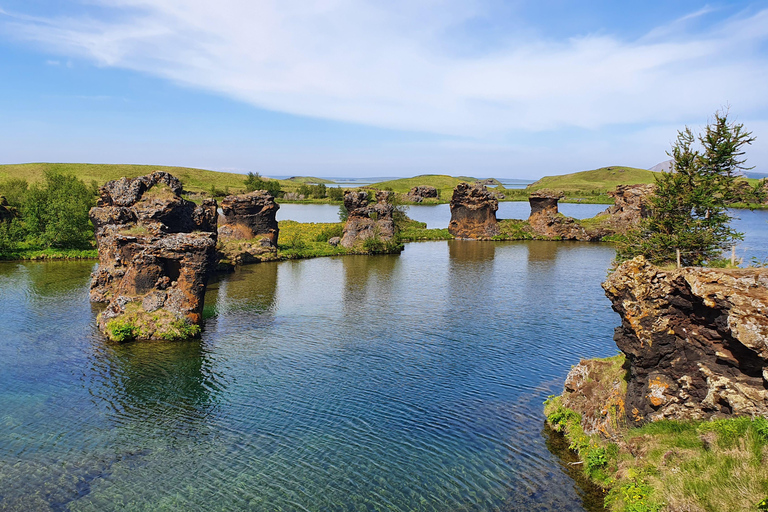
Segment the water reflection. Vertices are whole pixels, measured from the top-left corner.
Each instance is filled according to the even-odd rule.
[[[163,435],[182,436],[198,436],[207,432],[207,419],[213,412],[221,394],[225,388],[224,381],[214,372],[212,363],[200,339],[174,343],[148,343],[110,344],[96,347],[91,364],[91,394],[102,399],[109,407],[109,416],[114,425],[141,432],[145,436],[147,430],[162,431]]]
[[[343,300],[345,311],[352,312],[359,310],[362,305],[372,300],[380,301],[385,304],[390,294],[393,281],[392,276],[398,262],[398,255],[381,255],[377,256],[350,256],[342,259],[344,284],[343,291]]]
[[[492,261],[495,257],[496,243],[488,241],[472,241],[452,240],[447,242],[449,247],[449,256],[452,262],[473,263]]]
[[[561,246],[562,242],[538,241],[532,241],[527,244],[528,263],[533,263],[554,262],[558,256],[558,251]]]

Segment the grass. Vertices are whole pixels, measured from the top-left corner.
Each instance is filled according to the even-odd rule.
[[[476,178],[463,176],[455,177],[444,175],[420,175],[415,177],[392,180],[371,184],[370,188],[391,190],[399,194],[407,194],[414,186],[433,186],[438,190],[440,202],[447,202],[451,199],[453,190],[459,183],[464,182],[472,183],[479,180]],[[495,179],[494,184],[500,184]]]
[[[562,175],[544,177],[527,187],[526,191],[531,192],[544,189],[561,190],[567,195],[605,195],[608,191],[612,191],[619,185],[655,183],[655,177],[657,173],[647,170],[621,166],[611,166],[598,169]]]
[[[28,163],[24,164],[10,164],[0,165],[0,181],[10,178],[17,178],[24,179],[31,183],[42,181],[44,172],[50,170],[73,175],[87,183],[95,182],[100,186],[108,181],[126,177],[132,178],[145,175],[155,171],[164,171],[173,175],[182,181],[185,190],[192,193],[209,195],[215,189],[218,195],[235,194],[245,192],[245,174],[222,172],[184,167],[149,165],[115,164],[61,163]],[[289,192],[296,191],[303,182],[288,180],[278,180],[283,190]]]
[[[18,243],[13,247],[0,250],[0,261],[33,260],[67,260],[98,259],[98,253],[96,249],[69,249],[47,248],[41,248],[35,245],[26,243]]]
[[[321,178],[306,176],[298,176],[296,177],[292,177],[284,181],[289,181],[304,184],[333,184],[335,181]]]
[[[659,421],[637,428],[620,427],[614,435],[585,435],[580,414],[563,406],[563,396],[549,397],[545,405],[548,424],[554,429],[564,434],[581,460],[584,471],[592,481],[609,489],[606,499],[606,509],[614,511],[639,512],[671,511],[716,512],[758,510],[758,503],[768,497],[768,419],[744,417],[709,421]],[[599,380],[610,384],[617,377],[605,374]],[[607,373],[615,371],[615,365],[608,365]],[[624,361],[621,354],[615,361]]]
[[[399,236],[402,241],[425,241],[448,240],[452,240],[453,236],[448,232],[447,228],[437,229],[428,229],[426,223],[408,219],[410,220],[405,223],[400,228]]]

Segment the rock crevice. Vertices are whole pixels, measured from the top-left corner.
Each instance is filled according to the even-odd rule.
[[[660,270],[639,257],[621,265],[603,285],[615,311],[621,315],[622,325],[616,329],[614,339],[626,356],[628,375],[626,407],[628,420],[636,423],[661,419],[703,419],[733,415],[768,415],[768,269],[731,269],[691,268]]]

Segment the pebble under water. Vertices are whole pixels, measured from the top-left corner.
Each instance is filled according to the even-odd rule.
[[[0,263],[0,510],[96,511],[113,510],[400,510],[440,511],[475,510],[580,511],[589,500],[548,448],[554,442],[544,428],[542,400],[560,390],[568,369],[582,357],[608,357],[618,352],[611,336],[619,321],[600,287],[615,252],[610,245],[554,242],[411,242],[400,256],[355,256],[258,264],[219,277],[208,286],[202,339],[178,343],[108,343],[94,328],[99,308],[87,301],[91,262]]]

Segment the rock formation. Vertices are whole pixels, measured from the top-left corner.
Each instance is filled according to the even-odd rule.
[[[541,190],[530,194],[529,199],[531,211],[528,221],[535,234],[548,238],[564,240],[593,241],[598,240],[607,233],[600,231],[588,232],[574,219],[558,213],[558,201],[564,196],[559,192]]]
[[[639,223],[641,219],[647,217],[649,213],[647,205],[647,200],[654,190],[656,185],[650,184],[640,184],[636,185],[619,185],[615,190],[608,193],[614,200],[614,204],[598,215],[603,216],[610,216],[608,221],[613,230],[619,232],[625,232]]]
[[[734,415],[768,415],[768,269],[734,269],[688,268],[660,270],[639,257],[622,264],[602,286],[623,320],[614,337],[619,348],[626,356],[628,379],[626,402],[627,420],[634,424],[660,419],[701,419]]]
[[[408,200],[414,202],[419,203],[428,198],[438,198],[438,192],[436,188],[432,186],[415,186],[408,192],[407,197]]]
[[[391,240],[394,236],[395,230],[393,215],[394,207],[390,202],[391,192],[379,190],[376,194],[376,203],[369,202],[369,193],[365,191],[344,191],[344,205],[348,213],[348,218],[345,224],[340,244],[344,247],[350,248],[367,239],[377,237],[383,241]]]
[[[199,206],[181,197],[182,186],[179,180],[166,172],[155,172],[149,175],[132,179],[124,178],[106,183],[101,189],[97,206],[91,209],[90,217],[94,226],[99,253],[99,268],[93,273],[90,293],[92,301],[108,303],[106,310],[99,315],[98,326],[113,339],[173,339],[186,337],[199,331],[207,279],[215,261],[217,204],[214,200],[206,200]]]
[[[272,246],[277,246],[279,230],[276,214],[279,208],[273,197],[268,191],[258,190],[246,194],[234,196],[230,195],[222,200],[221,205],[223,216],[219,229],[219,237],[233,239],[244,239],[265,238],[269,240]]]
[[[495,213],[498,209],[498,201],[484,185],[476,183],[471,185],[467,183],[459,183],[454,190],[450,204],[451,218],[448,228],[450,234],[457,238],[466,239],[488,239],[500,233]]]

